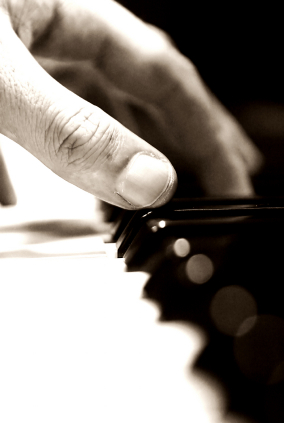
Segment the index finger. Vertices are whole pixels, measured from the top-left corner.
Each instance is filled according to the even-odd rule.
[[[171,93],[175,91],[182,82],[182,70],[187,73],[187,84],[191,85],[189,92],[191,98],[198,97],[199,101],[206,98],[205,90],[196,85],[198,76],[194,66],[173,47],[168,36],[162,31],[145,23],[119,4],[111,0],[64,0],[54,0],[50,5],[46,18],[38,21],[38,15],[43,13],[42,7],[38,7],[38,13],[34,12],[30,14],[26,10],[26,19],[21,18],[23,24],[18,26],[18,35],[26,40],[27,47],[35,54],[66,60],[92,60],[95,66],[103,71],[105,75],[121,89],[148,102],[159,104]],[[29,0],[31,9],[35,9],[36,0]]]

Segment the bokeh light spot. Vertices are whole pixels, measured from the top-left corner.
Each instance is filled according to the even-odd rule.
[[[249,332],[252,329],[256,323],[257,319],[257,315],[256,315],[249,317],[244,320],[239,327],[237,331],[236,336],[242,336]]]
[[[212,276],[214,272],[214,267],[211,259],[207,256],[203,254],[196,254],[191,257],[186,264],[186,273],[189,279],[194,283],[198,284],[202,284],[208,281]]]
[[[232,285],[220,289],[213,298],[210,307],[210,314],[213,321],[218,330],[223,333],[228,335],[235,336],[235,335],[240,336],[248,332],[252,328],[256,321],[257,307],[256,302],[251,294],[245,289],[240,286]]]
[[[190,252],[191,246],[190,248],[190,243],[184,238],[179,238],[174,242],[173,249],[176,256],[181,257],[186,257]]]
[[[158,231],[158,227],[155,225],[151,227],[152,232],[157,232]]]

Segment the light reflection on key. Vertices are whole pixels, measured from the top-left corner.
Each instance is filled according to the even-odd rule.
[[[202,254],[196,254],[191,257],[186,264],[186,274],[190,281],[197,284],[202,284],[208,281],[212,276],[214,272],[214,268],[212,260],[206,255]]]

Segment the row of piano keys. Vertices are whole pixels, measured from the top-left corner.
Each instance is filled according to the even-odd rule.
[[[151,276],[144,290],[144,295],[160,305],[160,320],[165,321],[179,320],[197,325],[208,335],[208,344],[197,359],[194,368],[214,376],[224,387],[228,397],[228,411],[238,412],[258,423],[275,423],[284,422],[284,314],[282,292],[284,269],[282,247],[284,232],[284,198],[258,198],[249,199],[219,200],[206,199],[174,200],[159,210],[123,211],[114,225],[112,241],[116,241],[119,257],[124,257],[129,271],[142,270],[150,272]]]

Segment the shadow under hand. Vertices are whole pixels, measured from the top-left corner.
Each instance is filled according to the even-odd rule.
[[[9,258],[13,257],[26,258],[71,256],[93,255],[105,255],[105,251],[103,242],[100,231],[98,230],[96,222],[92,219],[85,220],[61,220],[41,221],[25,223],[0,228],[0,258]]]

